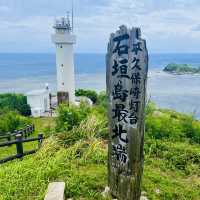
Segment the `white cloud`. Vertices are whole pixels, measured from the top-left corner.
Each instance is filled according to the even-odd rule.
[[[131,26],[138,26],[142,28],[143,37],[147,38],[151,51],[187,51],[187,48],[182,47],[180,39],[182,39],[184,44],[192,51],[192,46],[194,46],[194,51],[200,51],[200,45],[193,45],[200,42],[199,20],[200,16],[200,4],[199,0],[170,0],[166,1],[160,0],[108,0],[110,1],[102,0],[97,1],[91,0],[76,0],[75,30],[78,37],[77,50],[78,51],[102,52],[106,50],[106,46],[109,36],[109,34],[117,29],[119,25],[124,24]],[[0,16],[1,29],[0,36],[0,40],[12,40],[9,38],[18,36],[17,40],[21,42],[31,40],[33,49],[38,49],[34,40],[36,38],[49,50],[51,46],[50,35],[53,30],[52,27],[54,16],[63,14],[65,10],[64,6],[62,6],[65,1],[61,0],[55,1],[53,0],[48,4],[47,0],[43,1],[35,0],[34,3],[30,0],[22,5],[18,4],[13,11],[14,6],[0,5],[0,12],[4,10],[4,14]],[[12,16],[8,17],[8,13],[12,10],[13,14]],[[3,47],[1,47],[0,51],[3,51]]]

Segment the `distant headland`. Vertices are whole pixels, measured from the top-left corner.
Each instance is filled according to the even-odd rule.
[[[200,67],[194,67],[190,65],[186,64],[179,64],[171,63],[167,65],[163,70],[164,72],[168,72],[168,73],[180,75],[185,74],[200,74]]]

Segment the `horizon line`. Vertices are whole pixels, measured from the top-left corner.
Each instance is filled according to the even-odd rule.
[[[0,54],[55,54],[55,52],[34,52],[36,51],[32,52],[11,52],[7,51],[9,52],[5,51],[7,52],[0,52]],[[173,52],[149,52],[150,56],[152,54],[200,54],[200,52],[175,52],[171,51]],[[74,52],[74,54],[106,54],[106,52]]]

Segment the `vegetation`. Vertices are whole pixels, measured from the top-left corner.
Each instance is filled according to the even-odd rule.
[[[146,130],[148,137],[152,138],[153,139],[158,139],[162,140],[166,139],[172,141],[188,141],[191,143],[196,143],[200,144],[200,122],[196,120],[191,116],[189,115],[183,114],[170,110],[157,109],[154,104],[150,103],[147,109],[147,112],[149,112],[146,117]]]
[[[9,132],[13,132],[15,130],[19,130],[17,129],[23,128],[27,125],[29,125],[31,124],[31,120],[25,117],[18,114],[17,112],[13,111],[3,111],[5,112],[0,112],[0,134],[5,134]]]
[[[193,74],[200,73],[200,67],[196,68],[198,67],[193,67],[187,64],[180,64],[170,63],[172,64],[168,64],[163,70],[163,71],[173,73],[180,74],[191,73]]]
[[[21,117],[27,121],[27,125],[31,123],[35,125],[35,132],[29,137],[37,137],[39,133],[41,133],[46,137],[50,136],[55,133],[55,119],[53,118],[32,118],[34,119],[27,118],[20,116]],[[12,146],[1,148],[0,149],[0,159],[2,159],[12,155],[15,155],[16,153],[16,145],[12,145]],[[36,142],[32,142],[24,143],[23,145],[24,151],[29,151],[37,148],[38,146],[38,141],[34,141]],[[23,124],[22,126],[18,128],[24,128]],[[5,140],[1,140],[0,142],[3,142],[7,140]],[[2,124],[1,118],[0,121]],[[11,121],[10,123],[12,123]],[[1,183],[1,179],[0,181]]]
[[[31,112],[30,107],[27,103],[27,97],[21,94],[11,94],[7,93],[9,94],[0,94],[0,110],[3,110],[7,109],[11,111],[16,111],[20,113],[22,115],[27,116],[31,115]]]
[[[68,106],[64,104],[59,106],[58,111],[58,117],[56,121],[56,130],[59,131],[71,130],[73,127],[79,125],[81,121],[85,119],[90,112],[90,107],[85,104],[81,102],[80,107],[74,106]]]
[[[98,98],[98,94],[94,91],[92,90],[78,89],[77,91],[76,89],[75,95],[78,96],[84,96],[90,98],[94,104],[96,103]]]
[[[53,119],[44,125],[49,127],[52,133],[43,145],[40,151],[34,155],[28,156],[21,161],[13,161],[5,164],[0,167],[0,199],[5,200],[11,199],[28,200],[38,200],[43,199],[49,182],[56,181],[65,181],[66,185],[66,189],[65,194],[66,198],[83,199],[103,199],[101,193],[107,184],[107,145],[108,133],[106,111],[106,103],[107,99],[105,93],[100,95],[101,100],[97,99],[97,105],[91,108],[86,105],[82,104],[80,108],[71,106],[61,105],[58,111],[58,119]],[[165,110],[157,108],[152,102],[147,107],[145,143],[145,156],[144,173],[142,189],[150,200],[175,200],[173,199],[182,200],[187,199],[194,200],[198,200],[200,196],[200,153],[200,122],[196,120],[191,116],[183,114],[170,110]],[[39,127],[45,122],[37,118],[37,127]],[[104,103],[100,103],[102,99],[104,99]],[[52,123],[54,126],[48,126]]]

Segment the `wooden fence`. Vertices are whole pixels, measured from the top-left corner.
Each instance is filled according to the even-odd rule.
[[[0,140],[6,140],[7,138],[7,141],[11,141],[13,139],[11,138],[15,138],[16,135],[20,134],[25,138],[29,137],[35,130],[35,126],[33,125],[27,125],[24,129],[16,130],[12,133],[0,134]]]
[[[23,139],[23,135],[21,134],[17,134],[15,137],[17,138],[13,141],[10,141],[2,143],[0,143],[0,147],[4,147],[12,145],[14,145],[15,143],[16,147],[17,154],[12,156],[7,157],[1,160],[0,159],[0,164],[13,160],[18,158],[18,159],[23,157],[27,155],[33,154],[34,153],[40,148],[44,138],[43,135],[44,134],[38,134],[38,136],[37,138],[33,138]],[[32,151],[26,151],[24,152],[23,148],[23,144],[28,142],[32,142],[34,141],[38,141],[38,149],[30,150]]]

